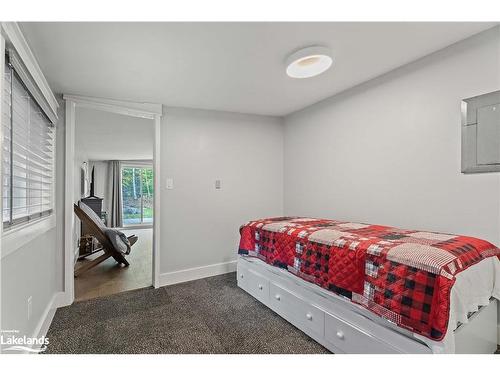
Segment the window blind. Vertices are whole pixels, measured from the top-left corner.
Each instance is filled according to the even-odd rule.
[[[11,65],[7,64],[5,68],[4,87],[4,101],[2,107],[2,140],[3,154],[2,158],[3,180],[3,221],[4,227],[8,227],[50,214],[53,208],[54,196],[53,184],[54,164],[54,132],[53,125],[29,92]]]

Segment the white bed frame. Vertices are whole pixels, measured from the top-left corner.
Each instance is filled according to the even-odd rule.
[[[367,310],[343,298],[305,281],[282,269],[271,266],[256,258],[239,256],[237,264],[237,284],[241,288],[328,349],[334,353],[433,353],[426,344],[412,336],[410,332],[390,323]],[[489,305],[482,308],[472,317],[468,323],[457,328],[454,333],[456,353],[494,353],[497,349],[497,301],[493,300]]]

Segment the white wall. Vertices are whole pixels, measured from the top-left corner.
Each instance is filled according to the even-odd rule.
[[[153,156],[154,128],[154,122],[149,119],[140,118],[109,112],[95,110],[77,106],[75,118],[75,135],[76,147],[75,152],[82,155],[84,159],[93,160],[151,160]]]
[[[239,226],[248,220],[261,217],[283,215],[283,132],[281,120],[276,118],[210,111],[173,108],[166,108],[161,127],[161,208],[161,273],[165,273],[236,260],[239,236]],[[174,190],[167,190],[165,184],[167,176],[174,179]],[[222,190],[214,190],[215,179],[222,179]]]
[[[56,226],[42,232],[34,238],[1,259],[1,280],[2,316],[1,327],[5,330],[19,330],[18,336],[26,335],[30,337],[39,333],[38,330],[45,320],[47,311],[52,307],[52,302],[59,292],[63,292],[63,263],[64,259],[63,250],[63,227],[64,217],[63,213],[64,189],[64,112],[62,103],[60,101],[61,109],[58,114],[59,120],[56,129],[56,197],[55,206]],[[4,241],[10,235],[4,232],[3,245],[2,249],[4,253],[13,250],[4,245],[7,243],[12,245],[12,241]],[[32,297],[32,317],[28,320],[27,301],[30,296]]]
[[[500,245],[500,174],[464,175],[460,173],[461,124],[460,109],[461,99],[500,89],[500,28],[497,27],[362,85],[291,115],[285,119],[285,171],[284,208],[287,215],[306,215],[389,225],[413,229],[421,229],[464,234],[480,237]]]
[[[2,270],[1,275],[2,295],[2,330],[19,330],[17,337],[25,335],[31,337],[35,332],[37,326],[44,317],[45,312],[56,292],[61,290],[59,284],[61,280],[60,275],[62,269],[57,267],[61,248],[56,246],[56,229],[55,227],[3,258],[1,264]],[[28,320],[27,300],[32,295],[32,317]]]

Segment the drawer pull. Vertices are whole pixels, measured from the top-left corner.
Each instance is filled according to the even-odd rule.
[[[259,290],[262,290],[263,289],[263,285],[259,284],[258,286]]]
[[[340,339],[344,339],[344,333],[341,331],[337,331],[336,336]]]
[[[310,321],[312,321],[313,317],[311,313],[307,313],[306,315],[306,319]]]
[[[276,294],[275,297],[276,300],[280,301],[281,297],[279,294]]]

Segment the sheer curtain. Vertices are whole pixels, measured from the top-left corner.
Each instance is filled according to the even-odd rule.
[[[120,184],[121,174],[121,162],[117,160],[112,160],[108,162],[108,175],[109,181],[108,186],[109,190],[108,197],[108,227],[123,227],[122,219],[121,188]]]

